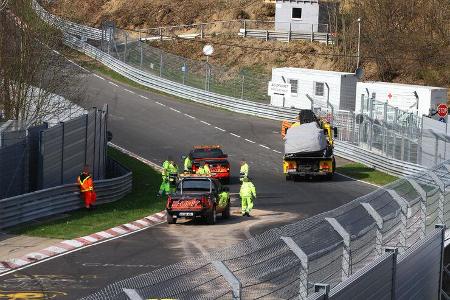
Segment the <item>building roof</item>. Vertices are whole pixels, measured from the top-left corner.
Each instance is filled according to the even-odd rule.
[[[364,84],[377,84],[382,85],[395,87],[396,86],[414,88],[421,88],[433,90],[447,90],[447,88],[443,87],[426,86],[420,85],[409,84],[399,83],[386,82],[374,81],[364,81],[359,83]]]
[[[273,71],[283,72],[284,73],[297,74],[301,73],[314,74],[331,75],[342,76],[347,76],[352,75],[350,76],[355,76],[355,74],[353,73],[345,72],[341,72],[322,70],[313,69],[301,68],[288,67],[285,67],[281,68],[273,68]]]

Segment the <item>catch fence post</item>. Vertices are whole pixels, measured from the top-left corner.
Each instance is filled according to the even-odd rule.
[[[420,210],[421,226],[420,239],[421,239],[425,238],[426,232],[427,209],[427,196],[426,192],[414,179],[410,178],[406,178],[408,182],[409,182],[422,198],[420,202]]]
[[[314,40],[314,24],[311,24],[311,40],[309,41],[313,42]]]
[[[291,35],[292,27],[291,23],[289,23],[289,27],[288,38],[288,42],[292,41],[291,40]]]
[[[244,35],[242,36],[246,37],[247,35],[247,24],[245,18],[243,21],[244,33]]]
[[[245,77],[243,74],[241,77],[241,99],[244,99],[244,87]]]
[[[361,203],[361,204],[365,209],[370,216],[374,219],[377,225],[375,247],[377,254],[378,255],[382,255],[383,235],[382,231],[383,227],[383,219],[380,215],[373,207],[373,206],[368,203]]]
[[[288,237],[281,237],[282,240],[297,257],[300,261],[301,265],[301,268],[299,276],[300,281],[299,288],[299,299],[307,299],[308,295],[308,278],[309,262],[307,254],[298,246],[292,238]]]
[[[212,261],[212,264],[215,268],[224,278],[228,283],[232,289],[232,299],[235,300],[240,300],[241,298],[241,293],[242,285],[238,278],[227,268],[223,262],[219,261]]]
[[[444,216],[444,212],[445,206],[444,207],[445,197],[445,185],[444,183],[439,176],[435,175],[437,174],[430,170],[426,171],[426,172],[433,181],[438,185],[440,193],[439,200],[438,209],[439,213],[438,216],[439,224],[445,224]]]
[[[65,140],[64,142],[65,129],[64,122],[60,122],[61,127],[62,125],[62,131],[61,129],[62,134],[61,139],[61,164],[60,177],[61,175],[60,182],[62,186],[64,183],[64,156]]]
[[[200,24],[200,37],[202,41],[204,37],[204,28],[203,24]]]
[[[163,31],[162,27],[159,27],[159,33],[160,41],[163,41]]]
[[[162,77],[163,60],[163,55],[161,51],[160,56],[160,77]]]
[[[140,53],[140,67],[142,70],[143,64],[143,46],[141,38],[139,39]]]
[[[394,300],[396,299],[396,276],[397,266],[398,248],[392,247],[388,247],[384,249],[386,253],[392,253],[393,257],[392,266],[392,270],[391,289],[391,299]]]
[[[350,235],[338,221],[334,218],[325,218],[325,219],[341,237],[342,238],[344,243],[343,247],[342,264],[342,270],[341,281],[345,281],[350,276],[352,272],[351,267],[352,269],[351,256],[351,249],[350,247],[351,239]]]
[[[400,232],[399,242],[401,246],[399,250],[402,254],[406,249],[407,243],[407,223],[408,219],[411,215],[411,209],[408,202],[403,198],[399,196],[397,192],[393,190],[387,190],[387,191],[391,196],[396,203],[398,204],[401,209],[400,218],[401,221]]]
[[[440,273],[439,286],[437,298],[438,300],[441,296],[442,287],[443,279],[443,271],[444,271],[443,267],[444,263],[445,245],[445,233],[447,228],[446,224],[436,224],[435,227],[435,229],[440,229],[442,230],[441,237],[441,249],[440,268]]]
[[[126,62],[127,48],[128,37],[127,33],[123,34],[125,35],[125,39],[124,52],[124,56],[123,61]]]

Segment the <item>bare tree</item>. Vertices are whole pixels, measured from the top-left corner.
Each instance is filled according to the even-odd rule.
[[[80,103],[84,96],[82,73],[80,69],[69,63],[59,54],[58,50],[62,49],[62,34],[39,19],[32,9],[30,1],[26,0],[15,0],[8,3],[7,7],[0,12],[0,109],[3,109],[6,119],[18,119],[28,125],[37,124],[47,119],[56,118],[61,115],[76,110],[76,103]],[[68,101],[62,101],[57,95],[63,95]]]

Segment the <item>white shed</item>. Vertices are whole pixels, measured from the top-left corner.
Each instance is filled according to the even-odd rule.
[[[305,1],[292,0],[288,1],[278,0],[276,1],[275,20],[275,30],[280,31],[289,31],[290,28],[293,31],[307,33],[314,32],[318,32],[319,20],[319,0],[303,0]]]
[[[293,107],[301,109],[310,109],[312,104],[316,107],[327,107],[327,99],[335,110],[349,110],[353,111],[355,108],[356,86],[358,79],[354,73],[349,73],[297,68],[274,68],[272,71],[272,80],[269,84],[269,96],[271,96],[271,104],[275,106],[284,107]],[[290,90],[285,92],[281,90],[273,89],[274,85],[283,83],[288,84]]]
[[[361,107],[361,98],[368,99],[373,98],[377,101],[385,103],[386,101],[391,107],[396,107],[401,110],[416,113],[420,115],[428,115],[431,109],[436,109],[440,103],[447,103],[447,88],[414,85],[380,82],[358,82],[357,85],[355,111],[360,113]],[[363,105],[367,108],[367,103]]]

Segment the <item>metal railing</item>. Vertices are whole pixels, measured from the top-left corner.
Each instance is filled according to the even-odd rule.
[[[423,295],[423,299],[436,299],[440,292],[440,281],[442,274],[442,253],[445,242],[443,224],[450,225],[450,160],[419,175],[403,178],[331,211],[281,227],[276,228],[227,248],[212,251],[207,256],[201,256],[115,283],[84,299],[89,300],[112,299],[127,299],[130,290],[143,299],[153,298],[200,299],[258,299],[262,298],[279,299],[321,299],[315,292],[318,284],[330,286],[330,299],[352,299],[341,295],[354,295],[359,300],[366,292],[370,295],[390,295],[393,291],[399,299],[406,299],[415,294]],[[385,254],[385,248],[398,250],[398,260],[395,253]],[[360,289],[361,281],[365,282],[364,289]],[[409,284],[411,281],[422,284]]]
[[[0,229],[11,227],[20,224],[53,215],[67,212],[79,209],[85,206],[80,196],[79,187],[74,183],[54,187],[0,200]],[[132,172],[110,158],[108,158],[107,165],[108,174],[114,178],[99,180],[94,182],[97,199],[96,204],[103,204],[116,201],[120,199],[132,190]]]

